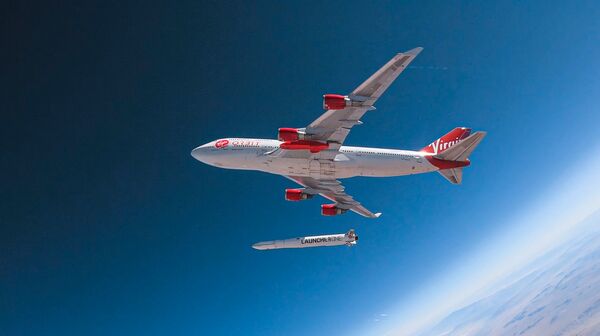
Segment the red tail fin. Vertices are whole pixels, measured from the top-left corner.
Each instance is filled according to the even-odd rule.
[[[443,152],[459,142],[469,136],[471,132],[470,128],[461,127],[457,127],[451,131],[435,141],[426,147],[420,150],[428,153],[439,154]]]

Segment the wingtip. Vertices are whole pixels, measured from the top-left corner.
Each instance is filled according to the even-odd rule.
[[[382,213],[380,212],[378,213],[376,213],[374,214],[374,218],[379,218],[380,217]]]
[[[423,47],[419,47],[415,48],[405,52],[402,53],[404,54],[413,55],[415,56],[419,54],[423,49]]]

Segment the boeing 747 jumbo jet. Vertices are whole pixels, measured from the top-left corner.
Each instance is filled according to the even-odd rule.
[[[471,129],[462,127],[456,128],[419,151],[342,146],[353,126],[362,124],[361,119],[366,112],[375,110],[374,104],[394,81],[421,51],[420,47],[397,55],[348,95],[328,94],[323,95],[323,107],[326,112],[304,128],[278,128],[278,140],[266,139],[226,138],[216,140],[195,148],[191,153],[194,158],[207,164],[222,168],[261,171],[284,176],[304,187],[285,190],[285,200],[296,201],[309,199],[318,194],[335,203],[321,205],[321,214],[325,216],[339,215],[350,210],[368,218],[378,218],[382,213],[373,213],[345,192],[345,188],[338,179],[360,176],[373,177],[385,177],[409,175],[436,171],[453,184],[460,184],[462,179],[462,169],[470,164],[468,157],[484,137],[486,133],[482,131],[471,133]]]

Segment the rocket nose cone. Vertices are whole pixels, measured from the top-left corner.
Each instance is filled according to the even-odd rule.
[[[263,242],[259,242],[252,245],[252,249],[253,248],[257,250],[266,250],[275,248],[274,243],[273,241],[267,241]]]

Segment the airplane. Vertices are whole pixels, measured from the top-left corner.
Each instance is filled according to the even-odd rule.
[[[312,198],[318,194],[334,203],[321,205],[321,215],[334,216],[351,211],[368,218],[377,218],[382,214],[370,211],[348,194],[339,179],[361,176],[370,177],[386,177],[410,175],[436,171],[453,184],[461,184],[463,168],[470,165],[469,156],[487,133],[480,131],[472,133],[470,128],[458,127],[418,151],[347,146],[342,145],[353,126],[362,124],[361,118],[368,112],[375,110],[374,104],[423,49],[420,47],[398,54],[348,95],[328,94],[323,95],[323,107],[326,112],[304,128],[278,128],[278,139],[221,138],[197,147],[190,153],[194,158],[206,164],[221,168],[260,171],[283,176],[304,187],[285,189],[285,199],[289,201],[299,201]]]

